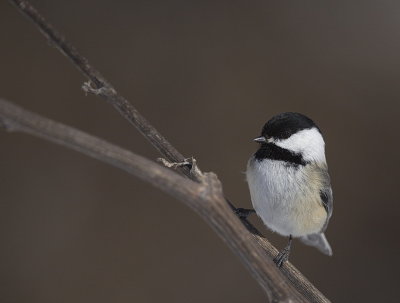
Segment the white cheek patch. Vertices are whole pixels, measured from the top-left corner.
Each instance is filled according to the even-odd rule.
[[[320,132],[315,128],[302,130],[286,139],[280,140],[276,140],[275,143],[278,146],[287,149],[296,153],[302,154],[304,160],[309,161],[314,161],[322,163],[326,163],[325,152],[325,144],[322,136]]]

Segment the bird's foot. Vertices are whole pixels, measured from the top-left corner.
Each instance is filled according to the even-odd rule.
[[[290,248],[286,247],[285,248],[278,253],[278,254],[273,260],[278,267],[280,268],[283,264],[284,262],[288,261],[290,252]]]
[[[254,209],[238,208],[236,208],[235,211],[236,215],[240,218],[243,219],[247,219],[248,216],[256,212],[255,211]]]

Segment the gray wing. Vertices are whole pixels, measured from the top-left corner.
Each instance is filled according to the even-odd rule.
[[[332,216],[333,208],[333,198],[332,191],[330,183],[330,178],[328,172],[327,167],[318,167],[319,172],[318,172],[322,182],[322,184],[319,195],[320,193],[321,202],[327,213],[327,218],[324,225],[319,233],[304,236],[299,239],[303,242],[308,245],[313,246],[320,250],[323,253],[327,255],[332,256],[332,251],[331,247],[328,242],[324,233],[328,225],[330,217]]]
[[[322,186],[320,190],[320,196],[322,204],[324,207],[327,213],[327,218],[325,223],[321,231],[322,234],[326,229],[329,221],[329,220],[332,215],[333,209],[333,197],[329,174],[328,175],[328,170],[325,168],[321,168]]]

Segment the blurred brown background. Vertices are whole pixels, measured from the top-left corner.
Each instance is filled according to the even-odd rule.
[[[400,75],[400,2],[394,1],[101,1],[32,0],[42,12],[177,148],[187,156],[195,155],[203,169],[215,171],[223,181],[225,193],[238,205],[249,208],[250,200],[243,173],[247,159],[256,148],[252,140],[271,116],[282,111],[299,111],[312,117],[324,131],[335,199],[334,214],[327,233],[335,254],[331,259],[296,241],[290,260],[334,302],[398,302],[399,226],[398,174]],[[206,224],[182,204],[121,171],[75,152],[30,136],[0,132],[0,302],[265,302],[267,297],[238,260]],[[85,80],[71,64],[45,41],[35,28],[6,1],[0,1],[0,96],[36,112],[79,128],[153,159],[159,154],[112,108],[99,98],[85,95],[80,87]],[[253,220],[279,248],[286,244],[285,238],[269,233],[254,216]]]

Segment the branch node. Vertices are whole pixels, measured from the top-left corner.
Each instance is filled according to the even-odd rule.
[[[198,168],[196,159],[193,157],[189,157],[191,158],[185,158],[184,161],[180,162],[171,162],[163,158],[158,158],[157,161],[161,162],[165,167],[176,169],[180,167],[186,166],[186,167],[190,168],[190,173],[197,179],[202,182],[203,182],[204,178],[204,175],[199,168]]]
[[[83,83],[82,88],[85,92],[87,96],[88,93],[91,93],[95,95],[104,95],[108,96],[114,94],[116,94],[116,91],[112,88],[105,86],[99,87],[101,88],[96,88],[92,86],[92,82],[90,80],[88,81]]]

